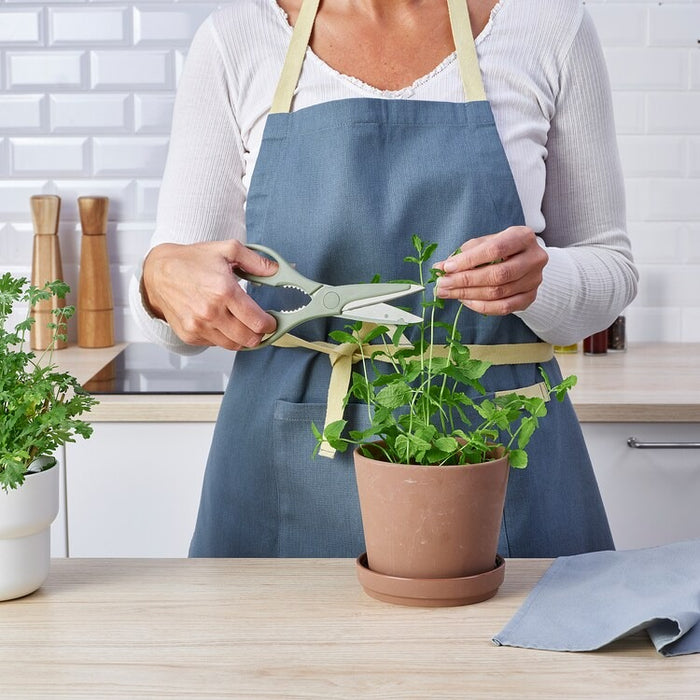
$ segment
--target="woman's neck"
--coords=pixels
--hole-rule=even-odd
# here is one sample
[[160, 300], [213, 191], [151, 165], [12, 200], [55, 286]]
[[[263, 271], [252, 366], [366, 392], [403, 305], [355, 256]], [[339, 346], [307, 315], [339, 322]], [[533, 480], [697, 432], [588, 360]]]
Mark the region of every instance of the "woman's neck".
[[[342, 17], [351, 22], [353, 17], [361, 17], [380, 25], [393, 24], [409, 21], [413, 18], [419, 21], [421, 17], [442, 11], [447, 12], [447, 0], [321, 0], [319, 8], [319, 16], [332, 15]], [[489, 20], [490, 14], [498, 0], [467, 0], [474, 38], [481, 33]], [[303, 0], [278, 0], [279, 4], [289, 17], [290, 24], [294, 25]]]
[[[380, 90], [397, 91], [412, 85], [417, 80], [429, 74], [455, 50], [446, 0], [321, 0], [310, 42], [311, 49], [322, 61], [341, 74], [351, 76]], [[473, 34], [478, 35], [486, 24], [496, 0], [468, 0]], [[288, 16], [291, 25], [295, 24], [302, 0], [277, 0]]]

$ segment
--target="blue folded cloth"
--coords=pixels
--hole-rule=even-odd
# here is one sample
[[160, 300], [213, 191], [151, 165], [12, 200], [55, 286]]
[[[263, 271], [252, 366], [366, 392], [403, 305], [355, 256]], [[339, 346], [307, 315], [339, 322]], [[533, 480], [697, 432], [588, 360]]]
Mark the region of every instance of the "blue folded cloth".
[[597, 552], [557, 558], [534, 588], [512, 619], [493, 639], [495, 644], [556, 651], [588, 651], [598, 649], [615, 640], [645, 629], [657, 650], [666, 657], [700, 652], [700, 539], [644, 549]]

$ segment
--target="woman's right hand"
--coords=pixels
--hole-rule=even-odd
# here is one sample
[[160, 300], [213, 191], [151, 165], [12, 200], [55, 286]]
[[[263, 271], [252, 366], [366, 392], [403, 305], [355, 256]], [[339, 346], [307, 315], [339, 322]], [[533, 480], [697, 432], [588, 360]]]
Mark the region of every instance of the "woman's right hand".
[[277, 263], [256, 253], [237, 240], [187, 244], [164, 243], [153, 248], [144, 261], [142, 286], [145, 303], [153, 315], [166, 321], [181, 340], [191, 345], [218, 346], [233, 350], [257, 346], [264, 336], [275, 331], [276, 323], [274, 317], [262, 310], [241, 287], [233, 271], [236, 267], [255, 275], [270, 276], [277, 271]]

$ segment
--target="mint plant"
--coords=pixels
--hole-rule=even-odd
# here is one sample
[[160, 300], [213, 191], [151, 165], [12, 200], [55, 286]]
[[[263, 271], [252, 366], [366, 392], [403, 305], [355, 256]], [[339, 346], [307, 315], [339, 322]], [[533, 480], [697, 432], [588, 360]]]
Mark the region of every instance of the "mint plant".
[[[86, 422], [78, 417], [97, 403], [96, 399], [84, 391], [76, 379], [68, 373], [58, 371], [52, 360], [57, 339], [65, 340], [66, 323], [76, 310], [72, 305], [54, 309], [55, 320], [48, 324], [52, 331], [52, 340], [49, 346], [39, 357], [26, 347], [28, 334], [34, 321], [29, 311], [36, 303], [53, 297], [64, 298], [69, 290], [69, 286], [60, 281], [51, 282], [40, 288], [29, 284], [27, 279], [5, 273], [0, 279], [0, 405], [2, 409], [2, 421], [0, 425], [0, 485], [6, 492], [21, 485], [37, 457], [51, 458], [42, 468], [49, 468], [55, 464], [54, 452], [60, 445], [75, 441], [75, 436], [89, 437], [93, 430]], [[6, 326], [16, 303], [28, 303], [28, 315], [11, 329]]]
[[[407, 257], [404, 261], [417, 264], [420, 284], [425, 287], [422, 300], [423, 320], [415, 341], [409, 343], [404, 337], [405, 326], [394, 328], [378, 325], [362, 336], [362, 323], [356, 323], [329, 334], [335, 342], [355, 344], [362, 357], [362, 371], [353, 372], [350, 387], [344, 401], [346, 406], [353, 398], [367, 405], [370, 426], [364, 431], [346, 431], [347, 421], [339, 420], [328, 425], [323, 433], [312, 423], [312, 429], [317, 441], [316, 455], [324, 438], [337, 452], [345, 452], [349, 446], [357, 446], [364, 455], [396, 463], [426, 465], [452, 465], [484, 462], [499, 454], [506, 454], [512, 467], [525, 468], [528, 458], [525, 449], [547, 410], [546, 402], [541, 397], [528, 397], [514, 393], [485, 398], [486, 391], [480, 381], [491, 366], [489, 362], [470, 358], [469, 348], [462, 344], [457, 322], [464, 307], [460, 302], [452, 302], [456, 309], [451, 324], [436, 319], [436, 311], [444, 308], [446, 301], [433, 296], [441, 272], [432, 267], [426, 275], [426, 268], [438, 245], [413, 236], [412, 242], [417, 255]], [[544, 370], [540, 368], [547, 392], [561, 402], [576, 382], [576, 376], [569, 376], [556, 386], [552, 387]], [[444, 344], [435, 344], [438, 329], [444, 332]], [[469, 388], [477, 395], [474, 399], [464, 390]]]

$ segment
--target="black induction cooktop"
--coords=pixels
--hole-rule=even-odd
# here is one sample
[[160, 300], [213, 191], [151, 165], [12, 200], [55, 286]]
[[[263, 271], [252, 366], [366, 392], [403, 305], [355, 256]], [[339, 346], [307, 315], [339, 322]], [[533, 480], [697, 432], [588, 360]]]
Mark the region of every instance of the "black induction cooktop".
[[235, 352], [212, 346], [199, 354], [186, 356], [171, 352], [160, 346], [145, 342], [137, 342], [128, 344], [112, 361], [85, 384], [84, 388], [92, 394], [220, 394], [224, 393], [232, 368]]

